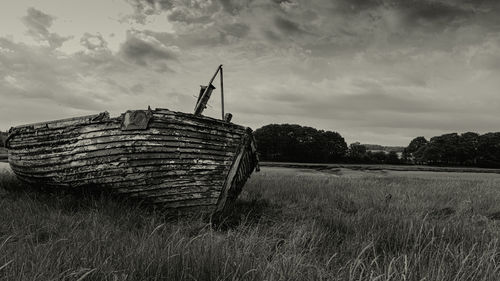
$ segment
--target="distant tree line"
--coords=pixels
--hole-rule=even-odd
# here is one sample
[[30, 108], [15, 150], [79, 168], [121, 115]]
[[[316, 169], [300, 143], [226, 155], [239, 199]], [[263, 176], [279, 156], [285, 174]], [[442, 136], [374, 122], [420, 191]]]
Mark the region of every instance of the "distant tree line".
[[350, 144], [347, 154], [345, 158], [345, 162], [350, 163], [376, 164], [403, 164], [403, 162], [400, 158], [396, 150], [383, 150], [382, 148], [378, 148], [374, 151], [367, 148], [374, 148], [369, 145], [360, 144], [358, 141], [354, 143]]
[[399, 164], [401, 161], [396, 151], [398, 149], [388, 148], [388, 153], [381, 151], [387, 147], [375, 145], [363, 145], [359, 143], [353, 143], [348, 147], [344, 139], [339, 133], [330, 131], [318, 130], [314, 128], [297, 125], [285, 124], [271, 124], [258, 129], [254, 133], [260, 155], [260, 159], [264, 161], [291, 162], [320, 163], [337, 163], [341, 162], [356, 163], [391, 164]]
[[330, 163], [342, 161], [347, 153], [348, 148], [344, 138], [339, 133], [335, 132], [319, 130], [309, 127], [304, 127], [299, 125], [281, 124], [283, 125], [271, 124], [258, 129], [254, 133], [261, 159], [267, 161], [298, 162]]
[[460, 134], [454, 133], [433, 137], [429, 141], [422, 137], [415, 137], [406, 148], [394, 147], [385, 147], [377, 145], [364, 145], [357, 142], [347, 145], [343, 137], [337, 132], [318, 130], [314, 128], [288, 124], [271, 124], [255, 130], [255, 136], [261, 160], [266, 161], [289, 162], [332, 163], [397, 164], [409, 164], [455, 166], [472, 166], [500, 168], [500, 133], [489, 133], [481, 135], [471, 132]]
[[423, 137], [418, 137], [412, 140], [408, 146], [404, 151], [402, 157], [405, 162], [417, 164], [457, 166], [474, 166], [496, 168], [500, 168], [500, 132], [488, 133], [481, 135], [471, 132], [460, 134], [452, 133], [434, 137], [428, 141]]
[[0, 131], [0, 147], [5, 147], [5, 142], [7, 138], [8, 134], [9, 133]]

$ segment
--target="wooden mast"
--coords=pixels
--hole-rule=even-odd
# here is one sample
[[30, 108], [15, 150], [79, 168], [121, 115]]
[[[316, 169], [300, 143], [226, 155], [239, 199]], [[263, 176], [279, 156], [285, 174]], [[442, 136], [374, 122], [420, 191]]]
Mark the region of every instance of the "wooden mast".
[[225, 118], [224, 109], [224, 96], [223, 79], [223, 72], [222, 65], [220, 65], [220, 76], [221, 94], [221, 102], [222, 116], [222, 120], [226, 119]]
[[206, 107], [206, 105], [210, 97], [212, 90], [216, 88], [211, 84], [217, 75], [219, 71], [222, 71], [222, 63], [217, 69], [215, 73], [209, 82], [203, 93], [200, 97], [195, 107], [194, 114], [195, 115], [201, 115], [201, 114]]

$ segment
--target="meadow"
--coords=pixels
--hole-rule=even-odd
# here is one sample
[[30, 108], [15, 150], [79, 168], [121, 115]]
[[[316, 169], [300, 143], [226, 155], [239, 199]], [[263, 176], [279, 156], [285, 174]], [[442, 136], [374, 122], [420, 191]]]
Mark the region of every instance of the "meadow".
[[119, 200], [108, 194], [64, 193], [57, 191], [41, 191], [21, 184], [8, 170], [0, 173], [0, 280], [500, 280], [500, 222], [500, 174], [385, 171], [363, 171], [341, 168], [335, 168], [319, 171], [312, 169], [263, 167], [261, 173], [254, 173], [239, 198], [234, 210], [223, 223], [215, 228], [201, 215], [176, 215]]

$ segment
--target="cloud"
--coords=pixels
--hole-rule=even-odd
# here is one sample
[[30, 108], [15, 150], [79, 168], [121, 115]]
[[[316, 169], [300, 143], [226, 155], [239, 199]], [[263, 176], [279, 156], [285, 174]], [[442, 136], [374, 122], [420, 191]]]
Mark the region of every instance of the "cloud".
[[283, 32], [286, 34], [296, 34], [305, 33], [305, 31], [300, 28], [299, 24], [284, 18], [277, 16], [279, 17], [275, 17], [274, 22], [277, 27]]
[[28, 34], [34, 38], [39, 41], [44, 41], [48, 43], [51, 48], [57, 48], [61, 46], [66, 41], [72, 37], [64, 37], [59, 35], [55, 33], [51, 33], [48, 29], [51, 27], [53, 22], [55, 18], [54, 17], [44, 13], [41, 11], [31, 7], [27, 11], [27, 15], [22, 18], [24, 23], [28, 29]]
[[[43, 45], [28, 45], [4, 38], [0, 40], [0, 97], [29, 103], [32, 110], [40, 102], [39, 111], [61, 112], [53, 108], [62, 108], [72, 113], [99, 110], [104, 107], [119, 110], [151, 104], [165, 105], [174, 110], [192, 112], [200, 84], [206, 83], [218, 64], [224, 64], [225, 110], [234, 113], [234, 122], [256, 128], [265, 124], [282, 122], [297, 123], [340, 132], [349, 141], [381, 141], [385, 144], [405, 144], [416, 135], [430, 136], [452, 130], [495, 130], [494, 124], [500, 122], [497, 112], [500, 102], [498, 95], [500, 68], [499, 58], [500, 2], [492, 0], [314, 0], [189, 0], [126, 0], [134, 10], [121, 22], [122, 28], [113, 39], [107, 36], [110, 31], [88, 30], [84, 28], [75, 34], [78, 51], [64, 54], [55, 39], [49, 44], [53, 30], [60, 30], [55, 17], [33, 11], [23, 20], [29, 32]], [[205, 114], [220, 119], [220, 96], [214, 93]], [[169, 23], [165, 31], [158, 27], [160, 18]]]
[[[249, 32], [244, 33], [249, 39], [266, 40], [270, 44], [276, 44], [285, 39], [274, 35], [279, 31], [292, 38], [294, 43], [306, 48], [317, 49], [320, 56], [328, 46], [335, 48], [367, 48], [367, 39], [386, 40], [397, 40], [409, 45], [414, 44], [413, 37], [432, 36], [437, 33], [448, 32], [466, 26], [475, 24], [491, 30], [500, 27], [500, 19], [496, 16], [500, 10], [500, 4], [492, 0], [473, 1], [469, 0], [424, 0], [420, 1], [408, 0], [397, 1], [387, 0], [360, 0], [308, 1], [302, 0], [288, 1], [238, 0], [198, 1], [171, 1], [161, 4], [157, 1], [129, 0], [135, 8], [136, 13], [141, 13], [146, 17], [150, 14], [165, 13], [174, 24], [177, 35], [186, 35], [200, 29], [206, 33], [230, 30], [230, 25], [239, 24], [249, 27]], [[306, 33], [315, 34], [313, 38], [299, 38]]]
[[153, 37], [141, 32], [133, 31], [128, 31], [126, 41], [121, 45], [120, 53], [124, 59], [144, 67], [149, 67], [159, 72], [172, 71], [167, 65], [167, 61], [172, 61], [177, 59], [177, 47], [173, 46], [167, 46]]
[[170, 0], [134, 0], [130, 1], [130, 0], [128, 2], [134, 5], [136, 9], [143, 11], [150, 14], [154, 12], [154, 11], [158, 11], [170, 9], [173, 5], [174, 1]]
[[176, 9], [171, 12], [167, 17], [170, 21], [186, 23], [192, 24], [193, 23], [201, 23], [201, 24], [210, 22], [211, 21], [210, 16], [206, 15], [198, 15], [190, 13], [190, 11], [186, 9], [187, 10]]
[[473, 46], [468, 49], [469, 61], [471, 65], [477, 68], [484, 69], [492, 71], [500, 71], [500, 36], [495, 37], [491, 36], [491, 37], [487, 39], [480, 45]]
[[405, 7], [409, 10], [408, 16], [413, 19], [413, 21], [425, 20], [426, 21], [450, 22], [459, 19], [465, 19], [469, 16], [475, 14], [473, 10], [463, 8], [459, 6], [455, 6], [448, 4], [440, 2], [428, 1], [423, 1], [420, 5], [413, 3], [409, 6]]
[[400, 28], [407, 30], [416, 30], [423, 29], [427, 32], [441, 32], [447, 29], [472, 24], [478, 24], [483, 25], [489, 29], [499, 24], [499, 20], [495, 23], [491, 19], [486, 21], [483, 19], [497, 14], [500, 8], [498, 1], [490, 0], [482, 0], [478, 1], [468, 0], [423, 0], [419, 1], [407, 0], [398, 1], [384, 0], [336, 0], [337, 5], [334, 9], [335, 14], [346, 12], [353, 14], [369, 13], [383, 21], [388, 13], [397, 15], [401, 24]]
[[96, 34], [84, 33], [80, 40], [80, 45], [85, 49], [75, 53], [71, 56], [78, 65], [78, 71], [90, 76], [91, 74], [97, 71], [102, 71], [108, 73], [122, 73], [130, 71], [131, 67], [130, 64], [119, 56], [115, 54], [108, 48], [108, 44], [101, 34]]
[[160, 13], [162, 11], [171, 8], [173, 4], [171, 0], [124, 0], [128, 3], [134, 8], [134, 14], [130, 15], [124, 17], [124, 20], [132, 19], [139, 23], [145, 24], [147, 16]]
[[130, 86], [130, 91], [135, 94], [140, 94], [144, 92], [144, 85], [143, 85], [139, 83], [137, 84], [136, 84], [131, 87]]
[[432, 0], [428, 0], [417, 3], [415, 2], [404, 1], [393, 6], [399, 13], [401, 15], [403, 27], [407, 30], [416, 30], [423, 29], [427, 32], [436, 33], [448, 29], [454, 29], [473, 21], [477, 13], [478, 12], [471, 7], [467, 7], [460, 5]]
[[66, 86], [79, 80], [77, 73], [75, 73], [74, 68], [78, 67], [71, 58], [58, 58], [56, 54], [49, 49], [43, 48], [33, 48], [27, 45], [16, 43], [8, 40], [4, 38], [0, 38], [0, 46], [10, 51], [0, 54], [0, 62], [3, 70], [9, 74], [10, 80], [0, 84], [1, 89], [1, 93], [5, 98], [14, 99], [33, 99], [68, 106], [75, 109], [98, 109], [102, 107], [95, 98], [85, 93], [80, 93], [71, 89]]
[[[173, 23], [176, 35], [190, 38], [212, 36], [213, 33], [223, 37], [228, 35], [235, 37], [243, 37], [247, 35], [250, 28], [250, 24], [240, 19], [240, 12], [249, 11], [249, 5], [255, 1], [243, 0], [225, 0], [203, 1], [172, 1], [167, 5], [158, 5], [156, 1], [148, 1], [145, 3], [141, 0], [129, 1], [133, 7], [136, 15], [142, 15], [137, 17], [137, 22], [144, 24], [147, 17], [152, 14], [166, 14], [169, 21]], [[201, 42], [205, 40], [197, 40]]]
[[240, 38], [246, 37], [249, 33], [250, 31], [250, 27], [247, 25], [243, 23], [233, 23], [235, 24], [231, 24], [224, 26], [222, 28], [227, 35], [230, 35], [235, 37]]
[[[146, 89], [146, 85], [153, 86], [158, 78], [153, 70], [145, 69], [139, 70], [135, 64], [122, 60], [122, 53], [114, 54], [106, 47], [104, 39], [99, 35], [84, 34], [81, 39], [82, 46], [85, 50], [71, 54], [66, 54], [56, 49], [16, 42], [11, 39], [0, 37], [0, 88], [0, 114], [13, 114], [9, 108], [14, 108], [19, 112], [14, 119], [8, 116], [3, 116], [0, 125], [4, 129], [11, 125], [62, 118], [100, 112], [106, 110], [116, 113], [117, 108], [121, 111], [127, 108], [144, 107], [148, 102], [153, 104], [152, 100], [155, 89], [151, 90], [148, 97], [135, 97]], [[23, 110], [30, 107], [29, 111]]]
[[101, 34], [99, 34], [93, 35], [88, 33], [84, 33], [80, 40], [80, 44], [89, 50], [94, 51], [106, 50], [107, 48], [107, 43], [105, 39], [103, 38]]
[[225, 12], [235, 15], [239, 13], [239, 12], [244, 9], [249, 7], [248, 6], [252, 0], [217, 0], [222, 6]]

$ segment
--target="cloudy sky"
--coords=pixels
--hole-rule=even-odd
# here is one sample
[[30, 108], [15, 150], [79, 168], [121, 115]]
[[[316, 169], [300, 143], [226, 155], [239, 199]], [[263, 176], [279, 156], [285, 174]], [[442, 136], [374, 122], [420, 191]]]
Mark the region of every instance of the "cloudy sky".
[[[132, 108], [160, 107], [178, 111], [192, 112], [200, 84], [206, 84], [218, 65], [224, 64], [226, 111], [233, 113], [233, 122], [256, 128], [271, 123], [294, 123], [339, 132], [349, 142], [376, 143], [390, 145], [406, 145], [413, 137], [422, 135], [428, 137], [449, 132], [477, 132], [500, 131], [500, 1], [493, 0], [158, 0], [15, 0], [0, 3], [0, 130], [25, 123], [97, 113], [108, 110], [113, 116]], [[217, 118], [220, 114], [220, 97], [216, 89], [205, 114]]]

